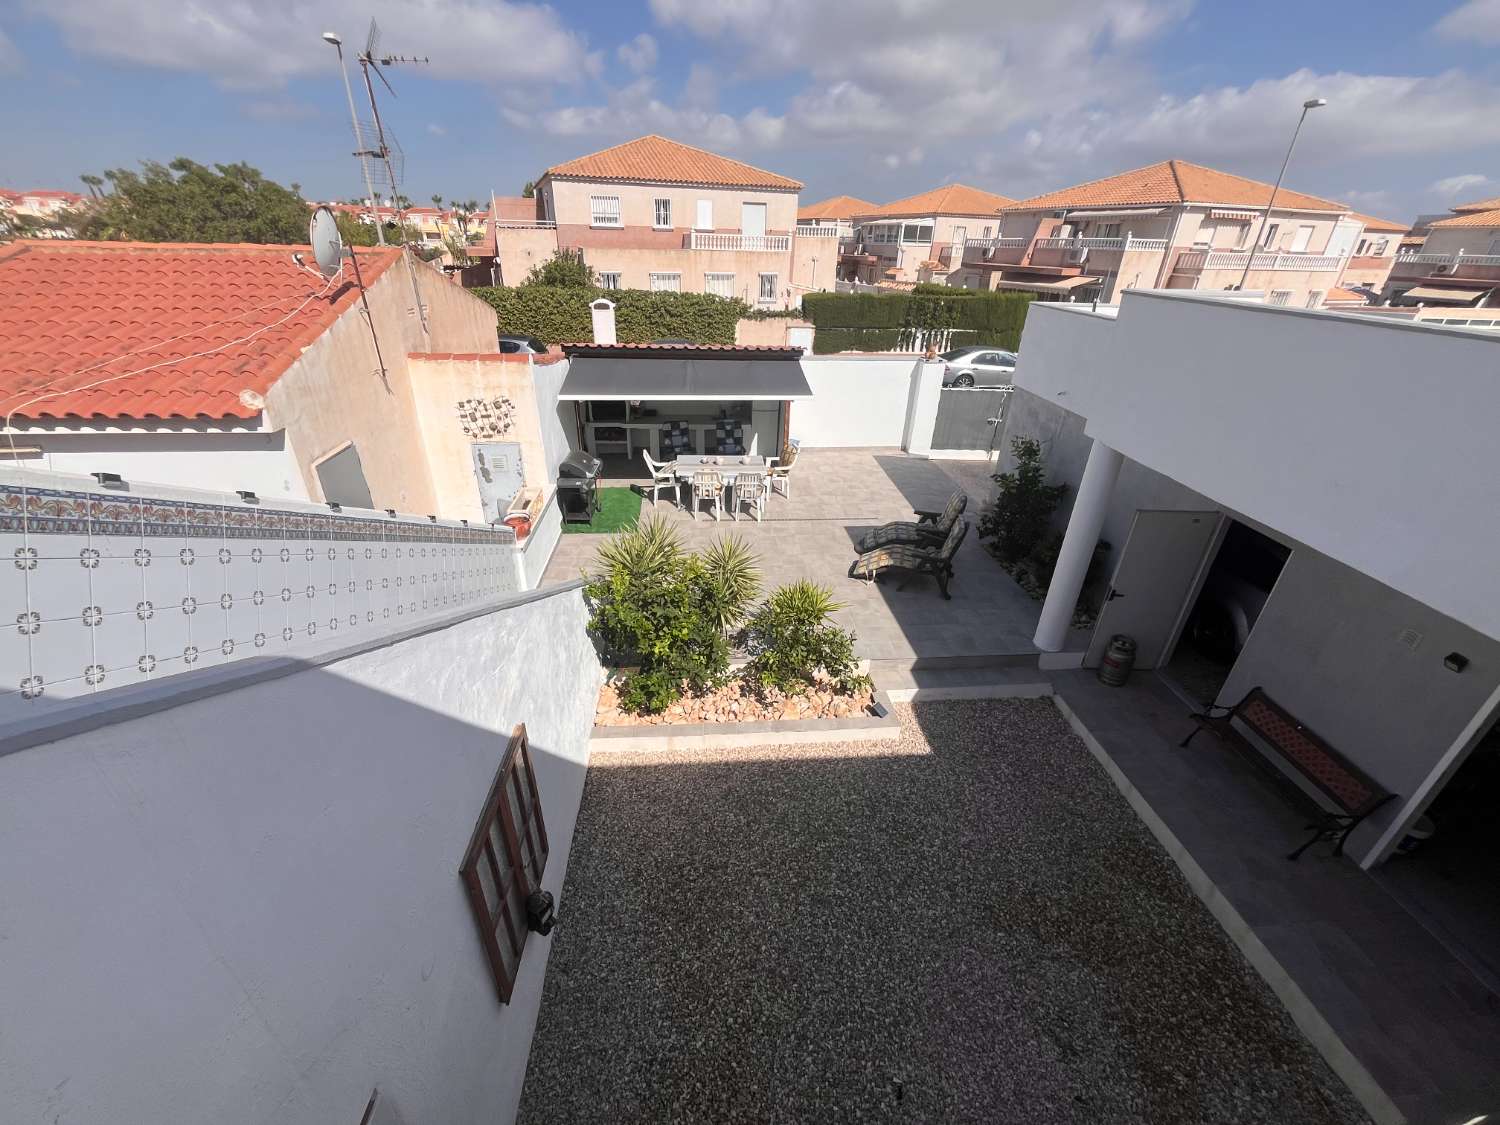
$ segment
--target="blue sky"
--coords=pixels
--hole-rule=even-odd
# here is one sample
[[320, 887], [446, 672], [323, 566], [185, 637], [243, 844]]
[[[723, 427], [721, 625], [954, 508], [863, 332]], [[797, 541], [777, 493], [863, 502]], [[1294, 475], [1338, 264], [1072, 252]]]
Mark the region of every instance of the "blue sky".
[[882, 202], [956, 180], [1019, 197], [1175, 156], [1270, 180], [1304, 97], [1326, 96], [1330, 106], [1311, 115], [1287, 183], [1397, 220], [1500, 190], [1500, 0], [1416, 4], [1382, 0], [1351, 6], [1209, 0], [640, 0], [542, 5], [464, 0], [213, 3], [203, 0], [0, 0], [0, 96], [13, 108], [0, 173], [3, 187], [79, 187], [78, 174], [183, 155], [205, 162], [243, 160], [319, 199], [361, 193], [333, 51], [318, 36], [330, 28], [357, 45], [372, 14], [382, 23], [384, 49], [431, 56], [431, 66], [388, 72], [400, 96], [381, 109], [406, 152], [406, 193], [418, 200], [514, 193], [551, 163], [654, 131], [804, 179], [806, 202], [842, 192]]

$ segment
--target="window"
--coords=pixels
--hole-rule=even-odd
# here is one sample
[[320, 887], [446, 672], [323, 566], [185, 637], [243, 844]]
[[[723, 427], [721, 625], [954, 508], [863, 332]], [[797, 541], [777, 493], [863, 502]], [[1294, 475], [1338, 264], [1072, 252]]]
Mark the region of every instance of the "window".
[[528, 932], [527, 897], [540, 889], [549, 849], [524, 723], [515, 726], [499, 770], [485, 802], [459, 870], [502, 1003], [509, 1003]]
[[1103, 223], [1099, 225], [1098, 237], [1113, 238], [1117, 238], [1121, 236], [1121, 225], [1118, 221], [1111, 223]]
[[1373, 254], [1378, 256], [1386, 254], [1389, 244], [1389, 240], [1385, 238], [1381, 238], [1376, 241], [1372, 250]]
[[777, 300], [778, 294], [778, 275], [774, 273], [760, 273], [759, 278], [759, 302], [773, 302]]
[[1291, 290], [1272, 290], [1267, 300], [1267, 304], [1275, 306], [1285, 306], [1289, 304], [1292, 294]]
[[618, 290], [620, 286], [621, 273], [617, 272], [601, 272], [597, 275], [600, 288], [610, 290]]
[[713, 216], [713, 205], [711, 199], [698, 199], [696, 203], [696, 213], [695, 228], [702, 231], [714, 231]]
[[932, 242], [933, 224], [905, 224], [902, 230], [902, 241], [914, 243], [928, 243]]
[[1262, 247], [1269, 247], [1275, 244], [1277, 238], [1279, 233], [1279, 224], [1275, 223], [1271, 223], [1267, 225], [1264, 236], [1262, 240]]
[[651, 291], [681, 292], [681, 272], [650, 272], [649, 277], [649, 287]]
[[731, 273], [705, 273], [705, 292], [724, 297], [734, 297], [734, 283], [735, 275]]
[[1496, 238], [1491, 241], [1488, 252], [1490, 254], [1500, 254], [1500, 238]]
[[1370, 241], [1367, 239], [1363, 239], [1359, 242], [1354, 256], [1365, 256], [1370, 246]]
[[988, 239], [992, 237], [993, 227], [988, 225], [983, 228], [982, 238]]
[[1309, 309], [1317, 309], [1321, 307], [1326, 292], [1315, 290], [1310, 292], [1307, 298], [1305, 307]]
[[654, 227], [658, 229], [670, 229], [672, 225], [672, 206], [670, 198], [655, 198], [654, 203]]
[[597, 227], [621, 227], [620, 197], [616, 196], [591, 196], [591, 225]]

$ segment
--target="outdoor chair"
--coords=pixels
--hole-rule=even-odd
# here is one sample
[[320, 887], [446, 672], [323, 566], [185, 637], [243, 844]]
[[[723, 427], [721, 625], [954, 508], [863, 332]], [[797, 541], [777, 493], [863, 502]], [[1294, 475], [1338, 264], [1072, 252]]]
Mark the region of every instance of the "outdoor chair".
[[664, 462], [674, 460], [681, 455], [697, 453], [692, 432], [686, 421], [672, 421], [664, 424], [661, 428], [661, 435], [659, 455]]
[[657, 501], [661, 490], [669, 489], [673, 492], [676, 504], [680, 507], [681, 500], [680, 489], [680, 482], [676, 474], [675, 462], [658, 462], [653, 460], [648, 451], [643, 449], [641, 452], [651, 478], [650, 486], [653, 507]]
[[715, 426], [715, 452], [719, 454], [742, 455], [746, 452], [743, 442], [743, 424], [737, 421], [728, 419], [719, 419]]
[[779, 483], [783, 495], [788, 499], [790, 498], [790, 474], [800, 453], [800, 439], [790, 439], [788, 443], [788, 454], [785, 459], [771, 458], [768, 464], [768, 476], [770, 488], [774, 491]]
[[967, 506], [969, 496], [960, 488], [954, 492], [941, 512], [916, 510], [914, 514], [919, 518], [915, 521], [902, 521], [887, 523], [866, 533], [855, 544], [856, 553], [862, 553], [882, 547], [903, 544], [935, 547], [942, 544]]
[[749, 472], [740, 472], [736, 476], [733, 486], [733, 501], [731, 513], [736, 519], [739, 508], [747, 503], [758, 523], [763, 519], [765, 503], [769, 492], [769, 483], [764, 474]]
[[706, 500], [712, 500], [714, 507], [714, 518], [717, 522], [721, 517], [723, 509], [722, 505], [724, 484], [721, 474], [710, 470], [694, 471], [691, 481], [692, 509], [692, 518], [696, 521], [699, 505]]
[[[954, 575], [953, 559], [969, 528], [969, 520], [956, 521], [942, 545], [930, 548], [904, 544], [877, 548], [861, 553], [851, 565], [848, 573], [850, 577], [878, 581], [886, 571], [893, 570], [904, 572], [908, 579], [914, 575], [926, 574], [935, 577], [944, 599], [952, 600], [947, 586]], [[904, 581], [898, 589], [905, 589]]]

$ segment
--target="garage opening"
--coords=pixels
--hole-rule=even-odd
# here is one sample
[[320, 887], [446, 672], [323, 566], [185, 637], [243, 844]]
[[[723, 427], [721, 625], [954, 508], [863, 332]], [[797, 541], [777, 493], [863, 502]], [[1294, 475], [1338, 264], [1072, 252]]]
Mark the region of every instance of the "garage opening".
[[1231, 521], [1171, 657], [1162, 672], [1182, 691], [1205, 706], [1215, 702], [1291, 553], [1289, 548], [1241, 522]]

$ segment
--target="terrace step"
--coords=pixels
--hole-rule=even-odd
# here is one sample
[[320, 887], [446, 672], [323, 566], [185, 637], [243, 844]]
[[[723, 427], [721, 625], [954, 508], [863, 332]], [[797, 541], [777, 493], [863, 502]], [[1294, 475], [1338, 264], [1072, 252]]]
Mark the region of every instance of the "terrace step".
[[[931, 701], [949, 699], [1030, 697], [1052, 695], [1052, 686], [1045, 674], [1037, 669], [1035, 654], [1009, 654], [1004, 656], [988, 657], [918, 658], [914, 666], [912, 661], [883, 660], [871, 662], [871, 674], [878, 687], [886, 691], [893, 702]], [[945, 665], [940, 662], [985, 660], [993, 661], [989, 664]]]

